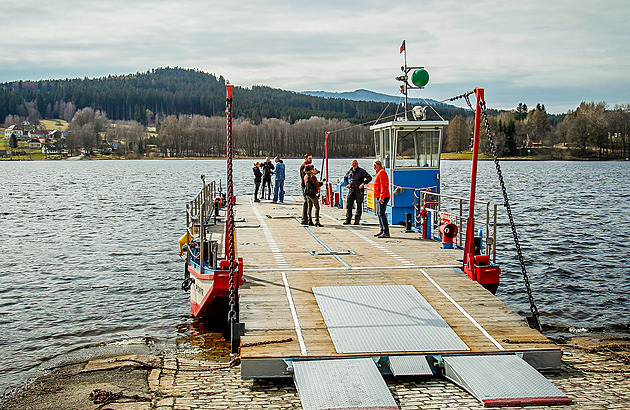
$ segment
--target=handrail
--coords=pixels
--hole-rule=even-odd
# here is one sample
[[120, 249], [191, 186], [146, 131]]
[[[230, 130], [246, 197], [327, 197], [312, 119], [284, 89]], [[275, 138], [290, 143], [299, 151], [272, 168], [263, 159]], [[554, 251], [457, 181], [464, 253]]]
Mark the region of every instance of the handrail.
[[[214, 214], [214, 199], [216, 196], [216, 183], [213, 181], [206, 185], [205, 176], [201, 175], [204, 186], [194, 199], [187, 204], [186, 211], [186, 224], [189, 237], [189, 241], [198, 241], [199, 245], [200, 269], [200, 274], [204, 274], [204, 259], [206, 255], [204, 255], [204, 248], [206, 225], [209, 219]], [[198, 225], [198, 232], [195, 230]]]
[[[464, 240], [463, 236], [468, 218], [464, 216], [465, 204], [470, 202], [470, 199], [456, 196], [442, 194], [437, 192], [437, 187], [428, 187], [430, 188], [414, 189], [414, 216], [412, 219], [414, 227], [417, 228], [421, 220], [418, 219], [423, 208], [429, 210], [436, 211], [436, 215], [448, 215], [453, 216], [456, 221], [450, 221], [457, 224], [459, 237], [456, 243], [460, 246], [464, 245]], [[497, 205], [486, 201], [481, 201], [475, 200], [474, 203], [486, 207], [485, 220], [479, 221], [479, 217], [476, 222], [482, 222], [485, 232], [485, 239], [483, 242], [485, 246], [485, 254], [492, 255], [493, 263], [496, 263], [497, 211]], [[459, 207], [452, 206], [448, 208], [448, 201], [454, 201], [459, 204]], [[428, 226], [435, 226], [432, 223]]]

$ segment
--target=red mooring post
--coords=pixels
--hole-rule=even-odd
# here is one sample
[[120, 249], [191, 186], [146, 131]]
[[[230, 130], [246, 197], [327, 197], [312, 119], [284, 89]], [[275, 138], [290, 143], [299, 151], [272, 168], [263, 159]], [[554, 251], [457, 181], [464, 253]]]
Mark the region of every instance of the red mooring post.
[[484, 100], [484, 88], [475, 88], [476, 102], [473, 148], [471, 185], [469, 212], [467, 223], [466, 236], [466, 241], [464, 251], [464, 271], [472, 280], [477, 280], [474, 267], [474, 206], [476, 187], [477, 166], [480, 136], [481, 108], [481, 104]]

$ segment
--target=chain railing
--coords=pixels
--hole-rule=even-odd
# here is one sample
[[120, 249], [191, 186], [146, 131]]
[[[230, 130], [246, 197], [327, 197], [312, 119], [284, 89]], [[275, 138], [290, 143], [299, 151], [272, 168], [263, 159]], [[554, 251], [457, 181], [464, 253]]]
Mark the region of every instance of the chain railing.
[[227, 253], [229, 264], [229, 309], [228, 320], [231, 326], [231, 347], [232, 353], [237, 353], [240, 342], [240, 337], [238, 327], [239, 318], [236, 305], [238, 297], [237, 293], [236, 276], [237, 262], [236, 262], [235, 239], [234, 204], [235, 203], [233, 180], [233, 132], [232, 125], [233, 117], [232, 96], [233, 86], [228, 84], [226, 87], [227, 91], [226, 104], [227, 161], [227, 227]]
[[[541, 327], [539, 319], [539, 313], [535, 304], [532, 293], [530, 284], [525, 265], [516, 227], [512, 213], [511, 208], [498, 158], [496, 147], [491, 130], [487, 113], [485, 101], [482, 101], [480, 105], [481, 113], [484, 119], [484, 123], [492, 154], [495, 166], [499, 180], [504, 200], [504, 205], [509, 221], [517, 254], [523, 277], [530, 306], [531, 314], [528, 320], [531, 327], [541, 331]], [[469, 99], [468, 94], [464, 97], [471, 110], [475, 111]]]

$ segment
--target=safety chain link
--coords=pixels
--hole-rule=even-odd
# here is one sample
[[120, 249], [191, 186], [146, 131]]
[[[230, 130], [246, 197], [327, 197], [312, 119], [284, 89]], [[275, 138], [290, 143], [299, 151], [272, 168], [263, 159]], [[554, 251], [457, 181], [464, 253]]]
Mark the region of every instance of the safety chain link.
[[153, 369], [159, 369], [162, 371], [185, 372], [212, 372], [218, 370], [226, 370], [238, 366], [240, 363], [240, 358], [238, 361], [234, 359], [230, 360], [228, 364], [220, 366], [211, 367], [193, 368], [189, 368], [181, 367], [178, 360], [176, 360], [176, 367], [166, 367], [162, 365], [157, 365], [153, 364], [130, 358], [126, 358], [124, 359], [116, 359], [109, 361], [109, 363], [122, 362], [131, 362], [136, 363], [146, 368]]
[[231, 95], [226, 100], [227, 156], [227, 222], [229, 273], [229, 304], [230, 308], [228, 316], [229, 323], [233, 323], [237, 322], [236, 304], [235, 255], [234, 232], [233, 188], [233, 166], [232, 162], [233, 158], [232, 118], [232, 100]]
[[101, 410], [105, 405], [113, 403], [120, 403], [120, 400], [126, 399], [125, 403], [134, 402], [149, 402], [152, 400], [150, 397], [146, 397], [140, 396], [136, 394], [132, 395], [125, 395], [122, 391], [115, 393], [110, 391], [106, 391], [101, 389], [94, 389], [89, 395], [89, 399], [95, 403], [93, 404], [102, 404], [96, 408]]
[[503, 339], [503, 342], [511, 344], [555, 344], [557, 343], [551, 340], [541, 340], [527, 339], [521, 340], [507, 339]]
[[241, 348], [246, 347], [260, 346], [264, 345], [273, 344], [285, 343], [293, 341], [293, 338], [289, 337], [287, 338], [261, 341], [255, 342], [245, 343], [241, 344]]
[[[498, 176], [504, 200], [504, 206], [508, 216], [516, 250], [522, 273], [529, 301], [532, 318], [531, 326], [540, 331], [542, 331], [539, 319], [539, 314], [533, 298], [532, 292], [525, 265], [520, 244], [507, 193], [500, 165], [487, 114], [485, 101], [481, 101], [480, 107], [484, 120], [486, 131]], [[469, 99], [469, 93], [463, 96], [473, 112], [475, 111]]]

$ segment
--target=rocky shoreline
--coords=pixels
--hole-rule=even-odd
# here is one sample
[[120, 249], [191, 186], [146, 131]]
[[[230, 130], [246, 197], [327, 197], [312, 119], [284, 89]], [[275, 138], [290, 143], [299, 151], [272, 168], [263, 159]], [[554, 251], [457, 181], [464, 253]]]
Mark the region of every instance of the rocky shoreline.
[[[162, 356], [137, 354], [97, 359], [64, 366], [38, 379], [0, 405], [0, 409], [127, 409], [132, 410], [165, 409], [301, 409], [299, 397], [291, 379], [267, 380], [241, 380], [238, 361], [205, 358], [201, 355], [168, 354]], [[630, 402], [630, 338], [607, 338], [596, 340], [585, 338], [575, 338], [561, 345], [564, 354], [562, 369], [542, 373], [573, 400], [572, 405], [534, 408], [573, 409], [597, 409], [626, 408]], [[385, 377], [387, 384], [401, 409], [440, 409], [444, 408], [473, 409], [485, 408], [475, 398], [452, 383], [442, 378], [403, 377], [399, 378]]]

